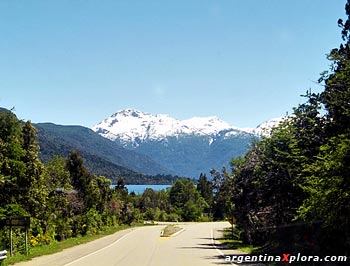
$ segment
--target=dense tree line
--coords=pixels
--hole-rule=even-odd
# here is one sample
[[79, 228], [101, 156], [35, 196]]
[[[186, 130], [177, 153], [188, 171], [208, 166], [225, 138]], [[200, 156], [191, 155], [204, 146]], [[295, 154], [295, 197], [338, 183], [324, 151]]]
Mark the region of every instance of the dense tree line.
[[270, 249], [281, 249], [299, 252], [301, 250], [326, 254], [350, 254], [350, 91], [350, 0], [346, 4], [347, 21], [339, 20], [343, 42], [340, 47], [332, 50], [327, 58], [332, 62], [330, 70], [322, 73], [318, 83], [325, 88], [320, 94], [309, 91], [304, 95], [306, 101], [294, 109], [294, 114], [288, 117], [266, 137], [261, 142], [256, 142], [244, 157], [232, 160], [230, 173], [224, 168], [222, 172], [212, 171], [213, 179], [219, 181], [219, 186], [216, 190], [218, 199], [225, 207], [221, 208], [220, 213], [213, 213], [218, 218], [233, 217], [241, 231], [243, 240], [249, 243], [264, 245]]
[[[188, 179], [178, 179], [168, 191], [155, 191], [149, 188], [141, 195], [137, 195], [133, 192], [129, 193], [124, 183], [124, 178], [119, 178], [115, 187], [111, 186], [111, 181], [103, 176], [92, 175], [84, 164], [83, 158], [77, 150], [72, 150], [66, 159], [57, 155], [44, 165], [39, 158], [39, 147], [36, 130], [30, 122], [24, 122], [18, 119], [12, 112], [1, 110], [0, 115], [0, 249], [9, 247], [9, 228], [4, 225], [4, 221], [7, 217], [16, 216], [30, 216], [31, 224], [29, 232], [31, 246], [48, 244], [53, 241], [59, 241], [80, 235], [95, 234], [109, 226], [115, 226], [119, 224], [130, 224], [147, 220], [174, 221], [196, 221], [204, 219], [203, 213], [208, 206], [193, 182]], [[20, 252], [24, 250], [23, 230], [18, 228], [14, 232], [14, 252]]]
[[[73, 150], [67, 159], [56, 156], [45, 166], [38, 158], [39, 146], [37, 139], [36, 130], [29, 121], [25, 123], [17, 119], [13, 112], [0, 112], [0, 221], [10, 216], [31, 216], [30, 240], [32, 245], [43, 244], [55, 240], [61, 240], [69, 237], [91, 233], [95, 233], [107, 226], [117, 224], [119, 217], [119, 207], [116, 201], [114, 193], [110, 188], [111, 181], [101, 176], [95, 176], [90, 174], [83, 165], [83, 161], [78, 152]], [[8, 247], [8, 228], [1, 227], [0, 240], [1, 246]], [[17, 230], [17, 234], [21, 234], [21, 230]]]

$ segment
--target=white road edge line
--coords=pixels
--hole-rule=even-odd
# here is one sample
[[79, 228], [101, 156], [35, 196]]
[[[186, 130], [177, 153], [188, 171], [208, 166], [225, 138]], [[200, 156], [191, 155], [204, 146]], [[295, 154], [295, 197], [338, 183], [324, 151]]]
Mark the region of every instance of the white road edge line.
[[[211, 229], [211, 236], [212, 244], [213, 246], [220, 255], [224, 257], [225, 260], [226, 255], [220, 250], [216, 247], [214, 238], [213, 229]], [[235, 264], [231, 261], [229, 261], [231, 265], [237, 266], [239, 265]]]
[[181, 230], [171, 235], [171, 237], [172, 237], [176, 236], [185, 231], [185, 230], [183, 227]]
[[120, 238], [108, 245], [104, 247], [93, 252], [83, 256], [68, 263], [63, 265], [63, 266], [67, 266], [71, 265], [88, 257], [97, 253], [110, 247], [114, 245], [126, 237], [130, 234], [136, 231], [137, 230], [132, 230], [132, 231], [126, 234]]

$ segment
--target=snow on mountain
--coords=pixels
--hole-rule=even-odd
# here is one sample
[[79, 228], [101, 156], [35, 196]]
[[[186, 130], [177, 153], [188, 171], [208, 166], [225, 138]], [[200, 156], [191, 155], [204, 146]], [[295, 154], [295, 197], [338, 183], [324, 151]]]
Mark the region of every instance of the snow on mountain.
[[160, 114], [155, 115], [132, 109], [127, 109], [119, 111], [96, 125], [92, 129], [101, 135], [113, 141], [117, 139], [123, 144], [130, 144], [133, 146], [137, 146], [141, 143], [147, 140], [159, 141], [166, 140], [167, 137], [177, 137], [185, 135], [214, 136], [223, 132], [224, 136], [227, 137], [239, 134], [252, 134], [260, 136], [266, 134], [267, 129], [278, 124], [280, 120], [276, 119], [270, 120], [260, 125], [254, 129], [243, 129], [232, 126], [216, 117], [217, 116], [203, 117], [195, 117], [185, 120], [181, 120], [173, 118], [168, 115]]
[[[117, 137], [118, 138], [125, 142], [129, 142], [142, 141], [146, 139], [157, 139], [178, 133], [179, 127], [179, 121], [166, 115], [154, 115], [130, 109], [120, 111], [109, 117], [93, 127], [92, 129], [101, 135], [114, 141]], [[189, 129], [184, 128], [183, 131], [189, 131]]]
[[266, 121], [260, 124], [255, 128], [243, 128], [241, 129], [249, 133], [259, 136], [268, 136], [270, 133], [272, 128], [276, 127], [286, 118], [284, 117], [280, 117], [276, 118], [273, 118]]
[[97, 124], [92, 129], [100, 135], [118, 143], [127, 148], [147, 156], [159, 164], [180, 176], [196, 177], [200, 173], [206, 173], [212, 168], [219, 169], [223, 166], [230, 167], [226, 164], [233, 158], [244, 155], [249, 148], [253, 140], [260, 136], [269, 134], [269, 129], [278, 124], [281, 119], [273, 119], [263, 123], [256, 128], [241, 128], [235, 127], [221, 120], [217, 116], [203, 117], [194, 117], [189, 119], [181, 120], [173, 118], [168, 115], [160, 114], [155, 115], [131, 109], [126, 109], [116, 113]]

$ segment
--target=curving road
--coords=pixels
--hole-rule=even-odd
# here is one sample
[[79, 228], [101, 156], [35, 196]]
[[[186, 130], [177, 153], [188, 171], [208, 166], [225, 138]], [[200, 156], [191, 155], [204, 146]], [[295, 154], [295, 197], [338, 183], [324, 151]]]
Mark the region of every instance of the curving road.
[[153, 226], [130, 229], [118, 232], [113, 235], [105, 237], [89, 243], [71, 248], [58, 253], [33, 259], [32, 261], [15, 264], [17, 266], [94, 266], [98, 265], [109, 266], [186, 266], [201, 266], [226, 264], [222, 252], [215, 247], [213, 237], [218, 235], [220, 230], [231, 225], [226, 222], [214, 222], [210, 223], [195, 223], [179, 224], [185, 230], [178, 235], [171, 237], [160, 237], [160, 232], [166, 226]]

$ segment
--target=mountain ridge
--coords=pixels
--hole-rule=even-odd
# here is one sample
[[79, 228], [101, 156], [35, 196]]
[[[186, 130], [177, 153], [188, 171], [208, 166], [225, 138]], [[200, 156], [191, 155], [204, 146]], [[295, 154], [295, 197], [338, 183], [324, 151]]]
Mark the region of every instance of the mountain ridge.
[[262, 135], [266, 135], [272, 127], [278, 124], [283, 119], [279, 118], [263, 123], [256, 128], [249, 129], [246, 128], [242, 129], [231, 125], [215, 116], [203, 117], [197, 117], [181, 120], [162, 114], [152, 114], [132, 109], [126, 109], [117, 112], [92, 127], [95, 132], [127, 148], [148, 156], [161, 165], [181, 176], [197, 177], [202, 172], [208, 173], [211, 168], [219, 169], [223, 166], [227, 167], [230, 160], [235, 157], [244, 155], [253, 141], [259, 139]]
[[[91, 174], [102, 175], [110, 179], [113, 183], [117, 183], [118, 177], [123, 177], [125, 184], [172, 184], [178, 177], [172, 176], [170, 171], [161, 166], [146, 156], [126, 149], [111, 141], [99, 135], [90, 129], [79, 125], [59, 125], [51, 123], [32, 123], [36, 129], [38, 141], [40, 148], [39, 153], [39, 157], [42, 162], [46, 163], [56, 155], [67, 157], [71, 150], [75, 149], [81, 154], [85, 165]], [[0, 114], [5, 113], [10, 113], [23, 125], [24, 121], [19, 119], [13, 111], [0, 107]]]
[[[33, 125], [37, 128], [38, 134], [38, 138], [40, 145], [40, 157], [45, 162], [52, 158], [53, 154], [57, 154], [66, 157], [71, 149], [76, 149], [83, 153], [85, 157], [100, 158], [104, 161], [104, 164], [112, 164], [116, 166], [126, 168], [135, 172], [151, 175], [160, 174], [168, 174], [172, 172], [155, 162], [149, 157], [124, 148], [109, 140], [100, 136], [90, 129], [85, 127], [76, 125], [72, 126], [66, 126], [49, 123], [37, 123]], [[90, 160], [91, 164], [94, 162]]]
[[262, 123], [257, 128], [241, 128], [233, 126], [215, 116], [201, 117], [194, 117], [187, 119], [180, 120], [172, 117], [166, 114], [152, 114], [129, 108], [124, 110], [119, 111], [92, 127], [93, 130], [102, 136], [114, 141], [118, 139], [121, 144], [126, 146], [130, 145], [137, 146], [142, 142], [146, 140], [163, 140], [167, 137], [176, 137], [184, 135], [214, 136], [224, 132], [227, 136], [241, 134], [250, 134], [259, 136], [264, 135], [274, 126], [276, 126], [283, 118], [275, 118]]

